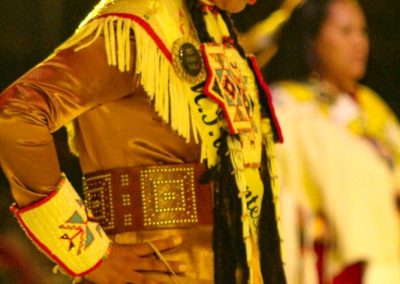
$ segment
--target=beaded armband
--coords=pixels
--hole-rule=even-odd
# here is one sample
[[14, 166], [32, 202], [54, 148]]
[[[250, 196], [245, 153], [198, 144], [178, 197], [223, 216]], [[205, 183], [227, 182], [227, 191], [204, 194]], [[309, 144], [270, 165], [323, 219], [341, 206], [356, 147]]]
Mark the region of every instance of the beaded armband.
[[65, 176], [62, 176], [56, 190], [47, 197], [29, 206], [19, 209], [16, 204], [12, 205], [11, 210], [28, 236], [39, 249], [55, 262], [67, 273], [74, 277], [86, 275], [100, 265], [104, 259], [109, 254], [111, 242], [99, 224], [90, 220], [83, 202]]

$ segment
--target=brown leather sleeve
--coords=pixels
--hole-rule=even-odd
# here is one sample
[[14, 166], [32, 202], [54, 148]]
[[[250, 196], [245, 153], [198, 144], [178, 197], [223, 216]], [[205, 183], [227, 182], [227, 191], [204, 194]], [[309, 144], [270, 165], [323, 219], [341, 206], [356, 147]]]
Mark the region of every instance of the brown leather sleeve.
[[19, 79], [0, 95], [0, 163], [10, 183], [13, 196], [20, 206], [25, 206], [41, 198], [49, 193], [60, 178], [60, 170], [51, 133], [88, 110], [108, 101], [116, 100], [133, 92], [136, 85], [136, 81], [132, 72], [121, 73], [115, 68], [107, 65], [103, 38], [101, 37], [88, 47], [77, 52], [66, 50], [52, 55]]

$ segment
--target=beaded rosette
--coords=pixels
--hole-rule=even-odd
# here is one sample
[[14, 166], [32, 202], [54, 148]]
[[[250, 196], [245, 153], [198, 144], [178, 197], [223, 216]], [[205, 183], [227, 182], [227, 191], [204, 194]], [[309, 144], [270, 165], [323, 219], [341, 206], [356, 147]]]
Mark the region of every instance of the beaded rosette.
[[63, 176], [55, 191], [47, 197], [29, 206], [19, 209], [15, 203], [11, 208], [11, 210], [28, 236], [38, 248], [61, 267], [65, 272], [74, 277], [86, 275], [100, 265], [109, 253], [111, 242], [98, 223], [91, 221], [89, 218], [83, 202], [79, 196], [75, 191], [65, 176]]

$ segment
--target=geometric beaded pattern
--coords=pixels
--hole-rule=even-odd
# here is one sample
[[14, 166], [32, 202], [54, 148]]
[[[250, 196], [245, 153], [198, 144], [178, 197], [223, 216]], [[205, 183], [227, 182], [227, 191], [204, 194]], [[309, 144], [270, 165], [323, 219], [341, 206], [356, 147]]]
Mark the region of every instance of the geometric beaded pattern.
[[123, 194], [121, 195], [122, 201], [122, 206], [125, 207], [130, 207], [131, 205], [131, 195], [128, 193]]
[[128, 213], [130, 214], [124, 214], [124, 220], [123, 222], [124, 226], [131, 226], [132, 224], [132, 214]]
[[84, 192], [86, 205], [91, 211], [95, 217], [96, 221], [100, 223], [104, 230], [110, 230], [115, 228], [115, 224], [113, 200], [113, 196], [111, 188], [111, 174], [105, 174], [92, 177], [83, 178]]
[[129, 175], [127, 174], [122, 174], [120, 177], [121, 186], [129, 186], [130, 182], [129, 184]]
[[198, 221], [194, 180], [194, 172], [192, 167], [183, 167], [181, 166], [176, 168], [172, 167], [164, 168], [149, 168], [142, 170], [140, 174], [141, 190], [141, 196], [143, 207], [144, 227], [150, 227], [156, 226], [159, 227], [175, 225], [181, 225], [196, 224]]
[[[38, 247], [62, 268], [62, 270], [74, 277], [84, 275], [96, 267], [107, 254], [109, 248], [110, 242], [99, 224], [91, 220], [91, 216], [87, 214], [84, 204], [64, 175], [63, 176], [55, 191], [45, 200], [23, 208], [16, 212], [18, 220], [28, 235]], [[4, 283], [0, 277], [0, 283]]]

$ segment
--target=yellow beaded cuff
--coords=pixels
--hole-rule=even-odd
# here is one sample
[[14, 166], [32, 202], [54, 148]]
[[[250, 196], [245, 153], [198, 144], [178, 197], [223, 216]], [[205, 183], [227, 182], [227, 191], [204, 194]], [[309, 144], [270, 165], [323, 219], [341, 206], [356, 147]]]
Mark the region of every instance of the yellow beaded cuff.
[[28, 236], [40, 250], [56, 263], [67, 273], [74, 277], [86, 275], [100, 265], [104, 259], [109, 254], [111, 242], [99, 224], [90, 220], [83, 202], [70, 183], [67, 178], [63, 175], [58, 185], [56, 190], [47, 197], [29, 206], [19, 209], [15, 203], [11, 209]]

